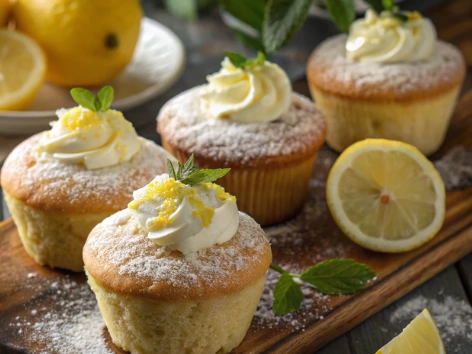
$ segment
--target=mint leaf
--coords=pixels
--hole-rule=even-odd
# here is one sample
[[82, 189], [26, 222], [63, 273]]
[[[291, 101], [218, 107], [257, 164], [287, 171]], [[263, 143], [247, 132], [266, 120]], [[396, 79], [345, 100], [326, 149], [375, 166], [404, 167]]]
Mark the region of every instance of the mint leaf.
[[394, 6], [394, 1], [392, 0], [382, 0], [382, 3], [384, 10], [388, 11], [392, 11], [392, 10]]
[[353, 0], [327, 0], [327, 7], [330, 14], [337, 27], [343, 32], [348, 33], [350, 25], [354, 21], [355, 17], [355, 9]]
[[223, 169], [199, 169], [193, 172], [185, 178], [180, 180], [182, 183], [190, 185], [195, 185], [209, 182], [213, 182], [217, 180], [227, 174], [230, 170], [230, 168]]
[[312, 0], [268, 0], [265, 9], [262, 37], [264, 47], [266, 53], [272, 53], [276, 51], [288, 42], [299, 29], [307, 17], [309, 8], [312, 4]]
[[299, 308], [303, 300], [303, 294], [301, 290], [299, 285], [295, 282], [289, 273], [284, 272], [280, 277], [274, 288], [273, 293], [274, 298], [273, 307], [273, 313], [277, 315], [283, 315]]
[[96, 102], [98, 99], [99, 105], [98, 111], [106, 111], [109, 109], [114, 97], [114, 91], [112, 87], [110, 86], [104, 86], [98, 93], [96, 97]]
[[263, 52], [259, 51], [258, 54], [258, 56], [254, 59], [247, 60], [244, 66], [244, 67], [253, 66], [261, 66], [265, 63], [266, 59], [266, 58]]
[[230, 168], [220, 169], [199, 169], [194, 163], [194, 155], [192, 154], [183, 166], [179, 161], [178, 164], [177, 173], [172, 163], [168, 158], [167, 163], [167, 167], [169, 176], [174, 179], [188, 185], [195, 185], [209, 182], [213, 182], [227, 174], [230, 170]]
[[409, 19], [408, 16], [403, 13], [399, 12], [397, 12], [393, 14], [393, 16], [402, 22], [408, 22]]
[[317, 264], [305, 270], [300, 277], [301, 280], [314, 286], [319, 291], [325, 294], [350, 294], [363, 289], [366, 284], [377, 275], [367, 265], [358, 263], [352, 259], [332, 259]]
[[252, 37], [238, 30], [234, 29], [234, 30], [239, 41], [243, 44], [250, 48], [260, 51], [264, 51], [264, 48], [262, 43], [260, 39]]
[[264, 15], [264, 11], [266, 0], [221, 0], [221, 4], [222, 8], [238, 20], [248, 25], [254, 29], [260, 32], [262, 31]]
[[167, 159], [166, 163], [168, 171], [169, 176], [174, 179], [177, 180], [177, 176], [173, 165], [171, 160]]
[[370, 7], [378, 13], [382, 12], [384, 8], [383, 1], [384, 0], [363, 0], [366, 2], [370, 5]]
[[70, 90], [70, 93], [74, 101], [81, 106], [95, 112], [97, 112], [97, 110], [94, 104], [95, 98], [94, 94], [91, 92], [85, 89], [81, 88], [74, 88]]
[[225, 51], [225, 54], [233, 65], [238, 68], [243, 68], [246, 63], [247, 59], [242, 55], [241, 54], [227, 51]]

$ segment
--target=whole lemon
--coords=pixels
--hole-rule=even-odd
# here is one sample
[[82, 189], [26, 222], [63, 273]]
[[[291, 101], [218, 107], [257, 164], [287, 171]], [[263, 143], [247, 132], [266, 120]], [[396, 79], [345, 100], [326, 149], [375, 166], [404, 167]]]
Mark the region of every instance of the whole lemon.
[[10, 15], [12, 5], [10, 1], [11, 0], [0, 0], [0, 27], [2, 27], [7, 26]]
[[48, 63], [47, 79], [63, 86], [99, 86], [108, 82], [123, 70], [132, 58], [134, 50], [139, 34], [142, 11], [138, 0], [18, 0], [14, 6], [14, 16], [18, 30], [30, 36], [41, 46], [46, 55]]

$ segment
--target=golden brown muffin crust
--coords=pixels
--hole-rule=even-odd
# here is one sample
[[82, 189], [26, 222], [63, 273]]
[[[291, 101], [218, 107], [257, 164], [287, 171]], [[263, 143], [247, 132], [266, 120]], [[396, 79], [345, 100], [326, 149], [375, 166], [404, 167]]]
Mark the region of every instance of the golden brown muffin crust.
[[459, 50], [451, 44], [438, 40], [433, 56], [428, 61], [389, 64], [365, 63], [351, 61], [345, 57], [345, 35], [339, 35], [322, 42], [314, 51], [307, 62], [307, 77], [310, 86], [327, 93], [355, 100], [363, 100], [383, 102], [410, 101], [432, 97], [446, 92], [461, 85], [465, 77], [466, 71], [465, 61]]
[[246, 214], [240, 213], [240, 222], [238, 232], [227, 242], [193, 253], [185, 255], [178, 251], [173, 251], [166, 247], [162, 247], [151, 241], [140, 227], [133, 212], [126, 209], [111, 216], [95, 227], [90, 234], [83, 251], [83, 257], [87, 271], [100, 285], [114, 292], [152, 298], [161, 301], [193, 301], [211, 298], [240, 291], [248, 285], [253, 283], [262, 277], [268, 269], [272, 259], [271, 249], [263, 231], [257, 223]]
[[141, 149], [131, 160], [115, 166], [94, 170], [87, 170], [85, 166], [80, 164], [66, 164], [53, 160], [39, 161], [35, 148], [44, 132], [29, 138], [16, 147], [7, 158], [1, 172], [1, 186], [11, 196], [23, 202], [32, 207], [48, 211], [62, 212], [79, 214], [86, 213], [114, 212], [124, 209], [132, 198], [133, 191], [142, 187], [151, 181], [156, 175], [166, 172], [165, 162], [168, 155], [163, 149], [152, 142], [144, 139]]
[[303, 96], [293, 93], [290, 109], [279, 118], [270, 122], [245, 124], [232, 121], [228, 119], [217, 119], [209, 117], [207, 112], [202, 108], [200, 95], [204, 86], [199, 86], [182, 93], [169, 101], [161, 110], [158, 117], [158, 131], [161, 135], [164, 145], [172, 154], [190, 156], [193, 152], [197, 164], [204, 165], [218, 165], [218, 167], [268, 167], [285, 166], [302, 161], [315, 154], [324, 141], [325, 133], [325, 124], [321, 114], [312, 101]]

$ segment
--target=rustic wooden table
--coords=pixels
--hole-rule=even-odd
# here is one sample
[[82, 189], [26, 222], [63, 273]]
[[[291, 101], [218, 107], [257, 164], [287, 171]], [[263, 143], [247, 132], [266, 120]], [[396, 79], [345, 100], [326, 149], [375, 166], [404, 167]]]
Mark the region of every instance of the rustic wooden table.
[[[161, 106], [170, 98], [184, 90], [204, 82], [207, 74], [217, 71], [224, 50], [238, 51], [250, 53], [235, 41], [233, 34], [221, 21], [216, 10], [202, 15], [198, 22], [186, 23], [168, 15], [165, 11], [155, 6], [152, 1], [143, 1], [146, 15], [155, 19], [172, 29], [184, 42], [187, 53], [187, 67], [185, 73], [176, 84], [162, 96], [146, 104], [125, 113], [127, 118], [132, 121], [140, 135], [158, 142], [160, 141], [155, 129], [155, 118]], [[472, 311], [470, 305], [472, 301], [472, 255], [469, 255], [456, 264], [450, 267], [400, 300], [383, 310], [321, 350], [316, 354], [358, 354], [373, 353], [401, 331], [405, 321], [392, 321], [401, 311], [419, 302], [433, 303], [447, 299], [455, 299], [455, 304], [464, 303], [466, 312]], [[463, 51], [468, 65], [468, 75], [464, 87], [464, 91], [472, 89], [472, 0], [449, 0], [436, 5], [424, 12], [435, 23], [440, 38], [455, 44]], [[308, 95], [304, 74], [304, 65], [309, 54], [319, 42], [337, 32], [331, 21], [317, 18], [313, 18], [308, 20], [291, 44], [273, 59], [287, 70], [293, 80], [295, 89]], [[472, 352], [472, 320], [466, 320], [467, 324], [454, 322], [451, 318], [451, 326], [459, 326], [466, 333], [462, 336], [454, 336], [447, 343], [448, 353], [466, 354]], [[11, 149], [26, 137], [0, 137], [0, 166]], [[0, 202], [0, 220], [8, 218], [9, 214], [5, 205]], [[407, 7], [414, 8], [421, 4], [421, 0], [409, 2]], [[430, 0], [430, 4], [439, 2]], [[449, 335], [455, 331], [450, 330]]]

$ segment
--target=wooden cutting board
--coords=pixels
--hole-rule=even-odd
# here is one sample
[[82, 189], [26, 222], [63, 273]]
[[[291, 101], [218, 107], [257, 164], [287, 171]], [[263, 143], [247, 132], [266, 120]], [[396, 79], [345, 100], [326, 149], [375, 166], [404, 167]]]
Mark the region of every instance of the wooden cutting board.
[[[350, 257], [367, 264], [377, 273], [377, 278], [364, 291], [348, 296], [322, 296], [304, 287], [306, 299], [301, 310], [289, 316], [278, 318], [270, 314], [270, 289], [278, 277], [271, 270], [268, 275], [268, 281], [259, 310], [245, 339], [233, 353], [312, 353], [401, 297], [436, 274], [472, 251], [472, 188], [447, 192], [447, 212], [444, 226], [435, 238], [417, 250], [396, 255], [371, 252], [354, 244], [343, 235], [333, 222], [324, 199], [324, 182], [330, 167], [337, 155], [325, 146], [320, 152], [311, 185], [307, 205], [300, 215], [285, 224], [266, 229], [272, 243], [275, 262], [294, 271], [299, 271], [319, 261], [335, 257]], [[72, 274], [38, 266], [24, 251], [13, 222], [8, 220], [0, 224], [0, 263], [2, 267], [0, 274], [0, 353], [35, 352], [48, 347], [48, 343], [33, 336], [30, 330], [21, 331], [22, 326], [38, 320], [36, 313], [52, 307], [61, 314], [71, 299], [67, 294], [57, 296], [57, 284], [72, 282], [83, 285], [86, 280], [84, 274]], [[472, 92], [468, 92], [460, 101], [443, 147], [431, 160], [438, 160], [457, 145], [472, 146]], [[116, 353], [124, 353], [112, 344], [105, 329], [102, 341]]]

